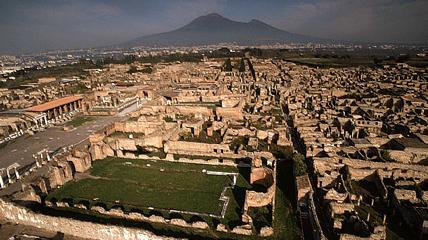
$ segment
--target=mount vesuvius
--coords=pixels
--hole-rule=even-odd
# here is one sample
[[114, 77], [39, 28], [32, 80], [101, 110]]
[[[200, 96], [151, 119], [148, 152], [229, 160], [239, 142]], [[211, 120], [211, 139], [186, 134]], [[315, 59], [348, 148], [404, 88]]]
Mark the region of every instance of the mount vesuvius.
[[178, 29], [168, 32], [144, 36], [131, 40], [120, 45], [128, 47], [143, 46], [151, 47], [174, 46], [193, 46], [215, 44], [221, 43], [252, 44], [287, 43], [325, 42], [327, 40], [288, 32], [271, 26], [259, 20], [252, 20], [249, 22], [239, 22], [228, 19], [218, 14], [213, 13], [205, 16], [198, 17], [188, 24]]

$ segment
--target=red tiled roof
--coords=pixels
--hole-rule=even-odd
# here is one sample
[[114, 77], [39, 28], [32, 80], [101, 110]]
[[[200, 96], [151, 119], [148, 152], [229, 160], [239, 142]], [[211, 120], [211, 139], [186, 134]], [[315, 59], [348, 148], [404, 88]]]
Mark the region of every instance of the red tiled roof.
[[67, 97], [66, 97], [58, 99], [48, 102], [38, 105], [28, 108], [27, 111], [36, 112], [43, 112], [60, 106], [66, 104], [82, 99], [84, 98], [81, 96], [69, 96]]

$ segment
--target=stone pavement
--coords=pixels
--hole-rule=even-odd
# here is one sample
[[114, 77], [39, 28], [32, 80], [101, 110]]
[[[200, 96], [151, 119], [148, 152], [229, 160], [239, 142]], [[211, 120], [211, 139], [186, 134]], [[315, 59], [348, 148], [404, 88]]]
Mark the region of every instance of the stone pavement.
[[135, 103], [115, 116], [95, 117], [94, 121], [87, 122], [73, 130], [67, 132], [59, 127], [52, 127], [43, 132], [38, 132], [32, 136], [21, 136], [0, 149], [0, 168], [5, 168], [16, 162], [20, 164], [22, 167], [35, 162], [35, 160], [32, 155], [47, 147], [51, 151], [55, 151], [63, 147], [82, 142], [92, 133], [112, 123], [126, 118], [126, 114], [136, 109]]

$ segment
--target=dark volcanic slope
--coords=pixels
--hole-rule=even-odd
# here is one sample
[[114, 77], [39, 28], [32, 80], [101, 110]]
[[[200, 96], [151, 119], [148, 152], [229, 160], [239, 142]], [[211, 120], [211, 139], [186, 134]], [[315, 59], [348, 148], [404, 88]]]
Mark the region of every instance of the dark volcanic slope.
[[255, 44], [273, 43], [280, 42], [295, 43], [318, 42], [325, 42], [325, 40], [292, 33], [279, 29], [273, 27], [267, 24], [257, 20], [253, 20], [248, 23], [233, 21], [216, 14], [210, 14], [195, 19], [190, 23], [176, 30], [168, 32], [145, 36], [124, 43], [125, 46], [186, 46], [224, 43]]

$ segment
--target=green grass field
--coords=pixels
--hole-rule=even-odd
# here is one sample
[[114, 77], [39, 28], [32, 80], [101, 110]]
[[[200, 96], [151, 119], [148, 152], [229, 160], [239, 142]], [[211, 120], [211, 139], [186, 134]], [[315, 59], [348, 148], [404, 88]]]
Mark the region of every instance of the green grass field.
[[[113, 205], [119, 202], [121, 206], [132, 208], [142, 208], [169, 209], [219, 215], [223, 206], [223, 201], [218, 200], [224, 188], [233, 182], [229, 176], [219, 176], [207, 175], [201, 171], [205, 169], [215, 171], [238, 172], [238, 168], [232, 167], [177, 163], [172, 162], [109, 158], [108, 159], [93, 162], [93, 166], [90, 172], [94, 178], [88, 178], [66, 184], [62, 187], [50, 193], [48, 199], [62, 199], [85, 200], [101, 202], [107, 205]], [[231, 201], [230, 207], [237, 207], [238, 204]], [[242, 178], [238, 184], [245, 185], [246, 181]], [[234, 198], [232, 191], [227, 191], [232, 199]], [[227, 216], [235, 218], [233, 212]]]
[[[147, 216], [154, 214], [160, 214], [166, 218], [174, 218], [181, 217], [188, 222], [200, 221], [201, 219], [209, 224], [212, 229], [206, 230], [196, 230], [163, 224], [147, 222], [134, 222], [123, 219], [96, 213], [88, 210], [73, 208], [43, 208], [46, 214], [73, 218], [88, 221], [125, 226], [140, 227], [162, 235], [194, 239], [243, 239], [248, 240], [273, 239], [299, 239], [299, 232], [294, 211], [290, 200], [294, 196], [292, 188], [293, 180], [290, 176], [292, 169], [279, 163], [278, 185], [276, 194], [275, 215], [274, 221], [268, 214], [272, 214], [270, 208], [254, 209], [249, 213], [256, 218], [256, 229], [268, 223], [273, 220], [274, 235], [270, 237], [246, 236], [214, 231], [218, 223], [224, 223], [229, 229], [242, 224], [241, 218], [246, 189], [252, 189], [248, 182], [249, 174], [249, 168], [239, 168], [227, 166], [216, 166], [159, 161], [128, 159], [109, 158], [94, 162], [90, 174], [98, 179], [85, 179], [65, 184], [62, 188], [55, 190], [48, 195], [47, 199], [67, 199], [77, 203], [85, 199], [89, 202], [90, 206], [101, 204], [108, 208], [120, 206], [126, 211], [138, 211]], [[164, 211], [153, 211], [140, 207], [130, 205], [131, 203], [146, 206], [152, 203], [153, 207], [160, 207], [164, 205], [204, 212], [219, 211], [219, 195], [221, 191], [231, 180], [226, 177], [201, 177], [203, 169], [215, 171], [236, 172], [240, 173], [235, 189], [227, 189], [227, 196], [231, 197], [224, 219], [220, 219], [209, 217], [196, 217], [190, 214], [177, 214]], [[141, 189], [158, 192], [161, 194], [150, 193], [146, 195], [141, 193]], [[119, 204], [112, 201], [121, 200]], [[99, 200], [93, 201], [97, 196]], [[130, 161], [131, 165], [125, 163]], [[170, 193], [177, 193], [175, 196]], [[161, 167], [164, 171], [160, 172]]]

